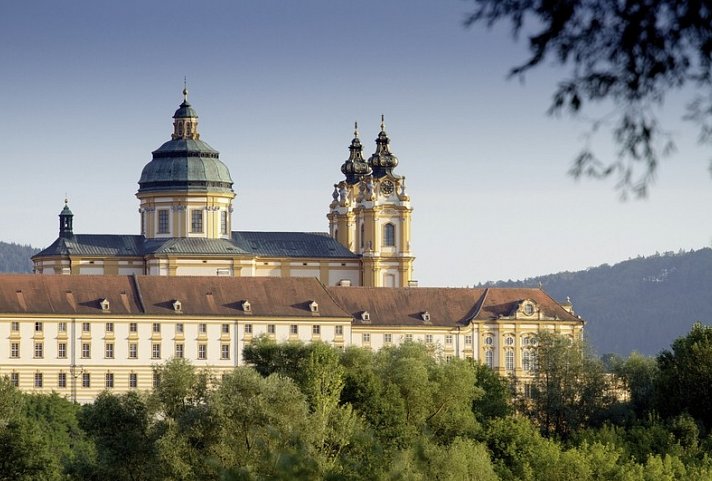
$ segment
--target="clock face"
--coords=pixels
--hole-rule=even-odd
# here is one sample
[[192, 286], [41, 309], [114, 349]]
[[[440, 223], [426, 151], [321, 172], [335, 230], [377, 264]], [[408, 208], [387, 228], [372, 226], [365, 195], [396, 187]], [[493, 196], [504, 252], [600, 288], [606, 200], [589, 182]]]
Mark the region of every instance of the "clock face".
[[381, 192], [385, 195], [390, 195], [394, 190], [394, 186], [392, 182], [390, 181], [386, 181], [381, 184]]

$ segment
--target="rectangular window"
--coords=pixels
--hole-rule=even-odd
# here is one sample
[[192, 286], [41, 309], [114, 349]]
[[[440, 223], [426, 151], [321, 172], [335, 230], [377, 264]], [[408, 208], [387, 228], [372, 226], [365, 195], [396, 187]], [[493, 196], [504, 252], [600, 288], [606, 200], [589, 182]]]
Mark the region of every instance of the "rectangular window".
[[20, 344], [16, 342], [12, 342], [11, 344], [10, 357], [13, 358], [19, 358], [20, 356]]
[[152, 323], [152, 332], [155, 333], [160, 333], [161, 331], [160, 327], [161, 329], [160, 323]]
[[169, 211], [166, 209], [158, 209], [158, 234], [169, 234]]
[[114, 324], [110, 322], [105, 324], [105, 331], [108, 332], [114, 332]]
[[228, 212], [223, 210], [224, 211], [221, 211], [220, 227], [220, 231], [222, 235], [226, 235], [228, 232]]
[[184, 344], [180, 343], [177, 343], [175, 346], [175, 357], [178, 358], [184, 358]]
[[139, 345], [136, 343], [129, 343], [129, 358], [132, 359], [137, 359], [138, 355], [137, 346]]
[[90, 343], [82, 343], [82, 348], [81, 357], [87, 359], [91, 357], [90, 354]]
[[465, 345], [472, 345], [473, 338], [472, 335], [466, 335], [465, 338]]
[[433, 335], [429, 334], [426, 334], [425, 337], [425, 342], [429, 344], [432, 344], [433, 342]]
[[453, 337], [451, 334], [447, 334], [445, 337], [445, 344], [448, 345], [452, 345], [453, 341]]
[[152, 346], [152, 359], [160, 359], [161, 357], [161, 344], [159, 343], [153, 343]]
[[34, 387], [37, 388], [42, 388], [43, 386], [43, 374], [38, 372], [34, 374]]
[[191, 211], [191, 233], [203, 233], [203, 211], [195, 209]]
[[203, 360], [207, 359], [207, 345], [205, 344], [199, 344], [198, 347], [198, 358], [199, 360]]
[[63, 342], [59, 342], [61, 343], [58, 343], [58, 358], [63, 359], [67, 357], [67, 344]]
[[43, 323], [41, 322], [35, 322], [35, 331], [38, 332], [42, 332], [43, 330]]
[[207, 330], [207, 324], [205, 323], [199, 323], [198, 328], [199, 335], [200, 334], [206, 334]]
[[134, 333], [138, 332], [137, 331], [137, 323], [135, 322], [131, 322], [129, 325], [129, 332]]
[[58, 388], [66, 388], [67, 384], [66, 382], [67, 380], [66, 373], [62, 372], [61, 372], [59, 373], [58, 374]]
[[221, 332], [224, 334], [229, 334], [230, 330], [230, 325], [228, 324], [222, 324], [221, 328]]
[[339, 325], [338, 325], [336, 326], [335, 327], [335, 335], [338, 336], [343, 336], [343, 326]]
[[19, 387], [19, 373], [13, 372], [12, 372], [10, 376], [10, 380], [12, 385], [15, 387]]
[[268, 324], [267, 329], [268, 334], [273, 335], [276, 333], [276, 326], [273, 324]]
[[19, 331], [19, 322], [17, 321], [12, 321], [11, 324], [11, 331], [15, 332]]
[[294, 324], [293, 324], [291, 325], [290, 326], [290, 334], [293, 335], [298, 335], [298, 325]]
[[177, 323], [175, 327], [176, 327], [176, 334], [183, 334], [184, 332], [184, 327], [183, 323]]
[[112, 373], [106, 373], [105, 376], [105, 388], [109, 389], [114, 387], [114, 374]]
[[245, 324], [244, 327], [244, 333], [247, 334], [252, 334], [253, 330], [253, 328], [252, 324]]
[[135, 373], [130, 373], [129, 376], [129, 387], [133, 389], [137, 388], [138, 386], [138, 381], [137, 374]]
[[91, 331], [91, 327], [89, 322], [83, 322], [82, 325], [82, 332], [88, 333]]
[[158, 388], [160, 385], [160, 380], [161, 382], [160, 375], [158, 372], [153, 372], [152, 383], [152, 384], [154, 388]]
[[413, 340], [413, 335], [411, 334], [406, 334], [405, 337], [405, 341], [408, 342], [412, 342]]
[[82, 376], [82, 387], [85, 388], [90, 388], [91, 386], [91, 377], [89, 373], [83, 373]]
[[230, 359], [230, 345], [228, 344], [222, 344], [221, 347], [221, 359], [226, 360]]
[[392, 344], [392, 334], [388, 333], [384, 334], [384, 343], [390, 344], [391, 342]]
[[66, 322], [59, 322], [58, 325], [58, 332], [62, 333], [66, 332]]
[[113, 359], [114, 357], [114, 344], [112, 343], [106, 343], [105, 346], [105, 358], [109, 359]]
[[362, 340], [363, 344], [370, 344], [370, 333], [363, 333], [362, 336]]
[[43, 343], [41, 342], [35, 342], [34, 345], [34, 358], [43, 358]]
[[313, 325], [312, 328], [312, 335], [315, 336], [321, 335], [320, 334], [320, 325]]

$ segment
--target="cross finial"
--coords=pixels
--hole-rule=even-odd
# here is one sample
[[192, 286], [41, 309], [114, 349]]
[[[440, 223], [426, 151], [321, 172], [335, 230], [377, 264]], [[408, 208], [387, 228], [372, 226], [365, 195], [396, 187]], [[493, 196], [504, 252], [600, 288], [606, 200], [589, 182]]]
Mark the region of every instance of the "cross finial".
[[354, 122], [354, 137], [358, 137], [359, 133], [358, 132], [358, 123], [356, 122]]
[[188, 95], [187, 80], [187, 76], [184, 76], [184, 90], [183, 88], [184, 101], [186, 101], [187, 103]]
[[380, 125], [381, 131], [385, 131], [385, 125], [384, 118], [384, 114], [381, 114], [381, 123]]

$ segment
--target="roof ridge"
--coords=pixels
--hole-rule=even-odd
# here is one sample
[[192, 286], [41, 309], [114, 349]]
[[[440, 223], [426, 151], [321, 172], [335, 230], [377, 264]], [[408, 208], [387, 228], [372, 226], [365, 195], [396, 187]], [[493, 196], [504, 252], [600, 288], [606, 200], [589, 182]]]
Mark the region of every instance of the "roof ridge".
[[137, 275], [133, 272], [130, 277], [134, 286], [138, 302], [138, 306], [141, 312], [145, 314], [146, 313], [144, 301], [143, 297], [138, 281]]
[[[329, 287], [322, 283], [320, 279], [316, 277], [314, 278], [328, 296], [334, 303], [339, 309], [345, 313], [347, 317], [351, 318], [353, 321], [353, 317], [345, 308], [340, 302], [336, 300], [330, 291]], [[330, 287], [336, 287], [335, 285]]]
[[490, 288], [486, 287], [485, 289], [484, 287], [484, 292], [478, 301], [476, 302], [475, 306], [475, 311], [473, 315], [470, 319], [470, 321], [472, 321], [476, 319], [479, 315], [487, 299], [489, 292]]

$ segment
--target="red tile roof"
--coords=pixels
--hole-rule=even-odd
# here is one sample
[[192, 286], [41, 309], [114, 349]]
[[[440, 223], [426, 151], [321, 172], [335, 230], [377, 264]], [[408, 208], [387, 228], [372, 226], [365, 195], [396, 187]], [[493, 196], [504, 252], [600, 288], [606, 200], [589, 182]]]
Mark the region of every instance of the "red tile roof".
[[[353, 318], [355, 324], [371, 324], [375, 326], [431, 326], [454, 327], [476, 321], [490, 321], [513, 316], [524, 300], [532, 300], [545, 319], [575, 322], [583, 322], [568, 312], [542, 290], [535, 288], [399, 288], [325, 287], [315, 278], [222, 277], [94, 276], [0, 275], [0, 314], [17, 314], [102, 315], [101, 303], [105, 299], [110, 303], [108, 313], [114, 315], [193, 316], [233, 316], [252, 315], [262, 317], [312, 317]], [[318, 305], [318, 313], [312, 313], [309, 305], [314, 300]], [[174, 301], [181, 301], [180, 313], [174, 307]], [[244, 300], [250, 303], [250, 312], [245, 311]], [[363, 320], [363, 312], [368, 312], [370, 319]]]

